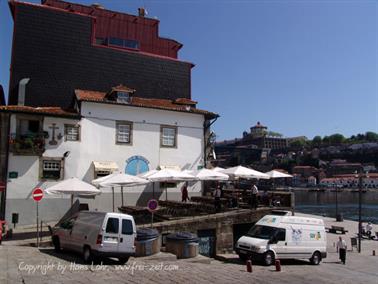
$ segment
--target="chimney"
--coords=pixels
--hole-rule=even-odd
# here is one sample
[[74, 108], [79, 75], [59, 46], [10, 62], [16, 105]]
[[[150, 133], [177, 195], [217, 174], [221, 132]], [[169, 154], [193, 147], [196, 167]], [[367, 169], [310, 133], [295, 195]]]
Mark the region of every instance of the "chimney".
[[138, 8], [138, 16], [143, 17], [147, 16], [146, 15], [146, 11], [145, 8]]
[[24, 78], [19, 81], [18, 98], [18, 105], [20, 106], [24, 106], [25, 104], [25, 94], [26, 86], [30, 80], [30, 78]]

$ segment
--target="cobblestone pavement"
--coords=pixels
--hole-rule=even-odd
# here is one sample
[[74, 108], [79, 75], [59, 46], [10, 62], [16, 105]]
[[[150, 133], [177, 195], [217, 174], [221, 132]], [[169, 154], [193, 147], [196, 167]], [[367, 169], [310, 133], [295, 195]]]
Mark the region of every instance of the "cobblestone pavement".
[[[52, 248], [38, 248], [19, 245], [26, 243], [15, 241], [4, 242], [0, 247], [0, 284], [7, 283], [107, 283], [165, 283], [197, 283], [294, 283], [361, 283], [365, 284], [378, 283], [378, 241], [368, 240], [362, 240], [362, 253], [348, 250], [346, 265], [340, 265], [334, 244], [337, 240], [339, 235], [327, 233], [327, 248], [328, 256], [319, 266], [311, 266], [308, 261], [282, 261], [282, 272], [276, 272], [274, 266], [266, 267], [253, 263], [253, 273], [248, 273], [244, 264], [239, 261], [236, 256], [229, 258], [227, 262], [212, 260], [202, 257], [185, 260], [176, 260], [173, 255], [161, 253], [152, 257], [140, 258], [131, 258], [126, 265], [120, 265], [115, 261], [109, 260], [103, 265], [84, 265], [80, 256], [68, 252], [55, 253]], [[331, 218], [323, 218], [327, 227], [334, 225], [344, 226], [348, 231], [344, 238], [350, 245], [350, 237], [354, 237], [357, 227], [357, 223], [352, 221], [336, 222]], [[378, 231], [378, 225], [374, 225], [374, 231]], [[371, 255], [375, 249], [377, 256]]]
[[306, 261], [282, 261], [282, 272], [276, 272], [274, 266], [268, 267], [253, 264], [253, 272], [248, 274], [244, 265], [235, 258], [226, 263], [214, 260], [207, 263], [195, 263], [188, 260], [174, 260], [163, 256], [150, 259], [146, 258], [142, 259], [131, 258], [126, 265], [120, 265], [115, 261], [109, 260], [103, 265], [86, 265], [82, 263], [80, 256], [65, 252], [55, 253], [52, 248], [39, 249], [31, 247], [6, 245], [0, 247], [0, 283], [116, 283], [222, 283], [314, 283], [341, 283], [377, 283], [378, 275], [378, 256], [360, 255], [356, 252], [349, 252], [346, 266], [338, 262], [336, 253], [330, 253], [328, 258], [323, 261], [319, 266], [312, 266]]

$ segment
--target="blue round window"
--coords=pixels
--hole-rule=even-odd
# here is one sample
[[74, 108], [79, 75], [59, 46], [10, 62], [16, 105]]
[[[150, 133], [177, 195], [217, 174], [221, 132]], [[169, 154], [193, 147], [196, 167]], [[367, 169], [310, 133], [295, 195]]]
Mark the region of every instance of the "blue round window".
[[126, 174], [135, 175], [149, 171], [149, 164], [148, 160], [141, 156], [131, 156], [126, 162], [125, 172]]

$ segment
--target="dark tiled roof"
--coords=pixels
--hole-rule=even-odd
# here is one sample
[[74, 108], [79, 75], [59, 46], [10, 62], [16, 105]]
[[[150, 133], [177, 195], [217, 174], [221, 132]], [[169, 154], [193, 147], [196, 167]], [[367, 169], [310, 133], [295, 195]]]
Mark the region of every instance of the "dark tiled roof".
[[76, 112], [72, 110], [65, 110], [59, 107], [35, 107], [37, 108], [26, 106], [11, 105], [7, 106], [0, 106], [0, 112], [14, 112], [23, 113], [40, 114], [50, 116], [59, 116], [64, 117], [79, 118], [79, 114]]
[[[142, 107], [167, 110], [185, 112], [191, 113], [202, 114], [210, 119], [218, 117], [218, 114], [204, 110], [198, 109], [191, 106], [194, 102], [190, 100], [187, 101], [191, 103], [186, 104], [188, 105], [183, 105], [184, 100], [179, 103], [179, 104], [174, 101], [176, 100], [160, 99], [150, 99], [138, 97], [133, 96], [130, 103], [126, 104], [128, 106]], [[92, 91], [88, 90], [75, 90], [76, 98], [80, 101], [85, 101], [92, 102], [113, 104], [124, 105], [126, 103], [119, 103], [115, 101], [107, 100], [105, 92]]]

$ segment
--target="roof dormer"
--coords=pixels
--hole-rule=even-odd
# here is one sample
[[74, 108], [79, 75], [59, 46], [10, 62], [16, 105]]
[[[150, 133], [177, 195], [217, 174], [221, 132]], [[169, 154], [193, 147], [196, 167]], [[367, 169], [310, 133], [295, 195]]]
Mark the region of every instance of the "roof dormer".
[[112, 87], [111, 91], [108, 93], [107, 94], [105, 98], [111, 101], [115, 101], [118, 103], [123, 103], [127, 104], [131, 102], [132, 95], [134, 94], [136, 90], [134, 89], [132, 89], [122, 85], [119, 85], [115, 87]]

